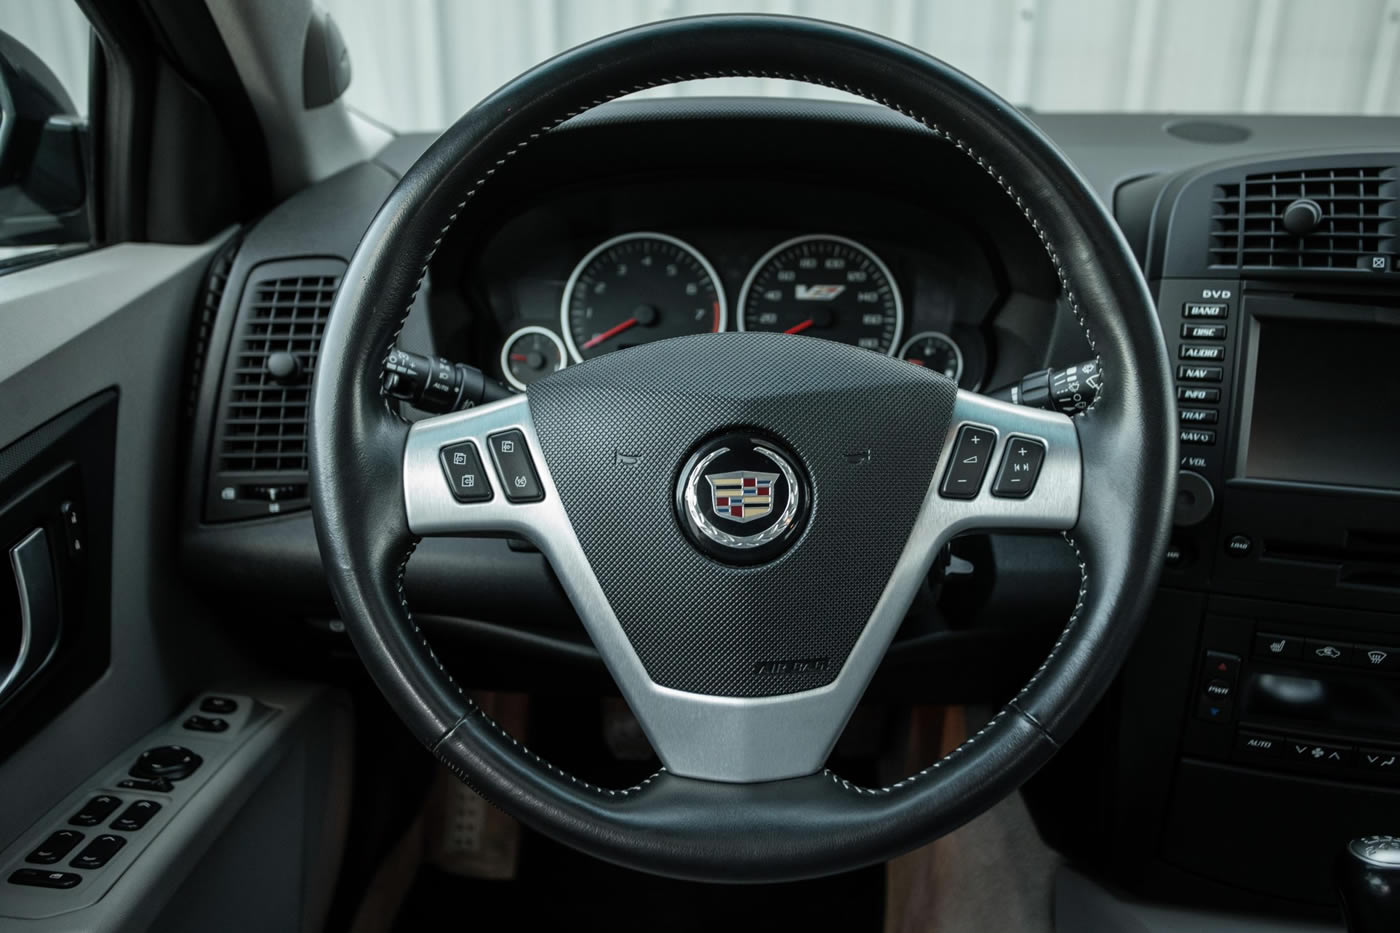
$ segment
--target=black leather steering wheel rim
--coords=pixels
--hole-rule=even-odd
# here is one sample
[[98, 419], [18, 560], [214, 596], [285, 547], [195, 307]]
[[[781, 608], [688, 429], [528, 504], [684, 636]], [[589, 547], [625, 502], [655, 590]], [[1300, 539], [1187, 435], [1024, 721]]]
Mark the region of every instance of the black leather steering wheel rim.
[[[1170, 369], [1152, 301], [1127, 244], [1095, 196], [1053, 144], [1024, 116], [968, 77], [917, 51], [871, 34], [816, 21], [760, 16], [717, 16], [668, 21], [609, 36], [559, 56], [501, 88], [446, 131], [402, 179], [365, 234], [336, 298], [316, 374], [311, 423], [311, 487], [316, 528], [329, 584], [356, 648], [378, 687], [417, 737], [461, 779], [511, 814], [555, 839], [621, 865], [672, 876], [721, 881], [772, 881], [817, 876], [886, 859], [949, 832], [1021, 786], [1082, 722], [1121, 666], [1151, 599], [1170, 529], [1177, 457]], [[438, 661], [412, 617], [402, 590], [403, 569], [414, 546], [400, 481], [408, 429], [381, 394], [383, 365], [441, 238], [512, 155], [572, 116], [632, 91], [683, 80], [728, 76], [791, 78], [845, 90], [896, 110], [922, 123], [988, 172], [1018, 205], [1043, 241], [1070, 304], [1096, 354], [1103, 381], [1096, 404], [1076, 418], [1085, 490], [1076, 526], [1066, 535], [1078, 553], [1083, 581], [1075, 612], [1039, 672], [983, 729], [936, 765], [887, 788], [860, 788], [828, 772], [766, 783], [719, 783], [659, 772], [633, 788], [597, 788], [555, 768], [513, 739], [471, 702]]]

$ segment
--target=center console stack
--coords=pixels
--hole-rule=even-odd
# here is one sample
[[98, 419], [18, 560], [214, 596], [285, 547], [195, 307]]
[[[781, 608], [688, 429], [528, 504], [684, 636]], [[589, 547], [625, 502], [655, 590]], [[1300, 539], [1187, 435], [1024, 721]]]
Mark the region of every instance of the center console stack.
[[[1175, 377], [1181, 467], [1175, 526], [1155, 611], [1098, 729], [1100, 763], [1109, 775], [1099, 792], [1134, 801], [1135, 824], [1107, 825], [1100, 852], [1120, 852], [1114, 872], [1131, 887], [1206, 890], [1213, 899], [1253, 899], [1266, 908], [1310, 903], [1324, 914], [1335, 908], [1330, 862], [1352, 836], [1400, 831], [1400, 216], [1400, 152], [1368, 151], [1216, 164], [1180, 175], [1145, 179], [1120, 187], [1115, 210], [1156, 292], [1159, 314]], [[1049, 832], [1084, 837], [1048, 818]]]

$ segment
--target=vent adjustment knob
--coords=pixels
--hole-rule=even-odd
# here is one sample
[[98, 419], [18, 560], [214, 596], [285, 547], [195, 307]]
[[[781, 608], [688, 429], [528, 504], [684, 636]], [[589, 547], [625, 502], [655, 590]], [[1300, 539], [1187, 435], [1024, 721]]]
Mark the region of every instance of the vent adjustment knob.
[[1323, 211], [1317, 202], [1309, 198], [1299, 198], [1288, 204], [1283, 213], [1283, 224], [1286, 230], [1298, 237], [1304, 236], [1314, 231], [1320, 224], [1323, 218]]
[[301, 381], [303, 369], [299, 360], [294, 354], [284, 351], [278, 351], [269, 355], [265, 365], [267, 373], [274, 382], [283, 385], [291, 385]]

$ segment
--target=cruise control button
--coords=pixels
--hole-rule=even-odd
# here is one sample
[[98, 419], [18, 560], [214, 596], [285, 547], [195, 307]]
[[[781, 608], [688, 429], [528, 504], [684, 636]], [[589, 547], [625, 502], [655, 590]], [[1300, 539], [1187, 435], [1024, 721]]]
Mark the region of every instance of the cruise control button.
[[51, 864], [59, 861], [65, 856], [84, 838], [83, 834], [74, 830], [60, 830], [53, 833], [41, 844], [26, 857], [25, 861], [36, 864]]
[[1013, 436], [1007, 442], [1000, 467], [992, 488], [992, 495], [1000, 497], [1021, 498], [1030, 494], [1036, 483], [1045, 455], [1045, 448], [1041, 442], [1027, 438]]
[[96, 837], [68, 864], [72, 867], [91, 870], [102, 867], [127, 843], [124, 837], [112, 834], [104, 834]]
[[941, 495], [947, 498], [962, 499], [972, 499], [978, 495], [996, 442], [996, 433], [989, 429], [965, 424], [959, 431], [941, 489]]
[[128, 832], [132, 832], [142, 829], [161, 808], [161, 804], [150, 800], [137, 800], [130, 805], [110, 824], [112, 829]]
[[520, 430], [510, 430], [489, 436], [488, 441], [492, 458], [506, 498], [513, 503], [542, 501], [544, 495], [523, 434]]
[[468, 441], [442, 447], [440, 454], [440, 461], [448, 484], [456, 501], [467, 503], [489, 501], [494, 497], [475, 444]]
[[27, 886], [60, 889], [72, 888], [78, 885], [82, 879], [80, 875], [74, 873], [57, 871], [47, 871], [26, 868], [15, 871], [9, 876], [8, 883]]
[[106, 820], [117, 808], [121, 802], [119, 798], [108, 795], [99, 795], [89, 800], [78, 813], [69, 819], [70, 825], [87, 826], [95, 826]]
[[1179, 380], [1187, 382], [1221, 382], [1223, 378], [1223, 367], [1215, 366], [1179, 365], [1177, 371], [1177, 376]]
[[1199, 403], [1219, 403], [1221, 396], [1220, 389], [1216, 388], [1202, 387], [1182, 386], [1177, 388], [1177, 399], [1181, 401]]

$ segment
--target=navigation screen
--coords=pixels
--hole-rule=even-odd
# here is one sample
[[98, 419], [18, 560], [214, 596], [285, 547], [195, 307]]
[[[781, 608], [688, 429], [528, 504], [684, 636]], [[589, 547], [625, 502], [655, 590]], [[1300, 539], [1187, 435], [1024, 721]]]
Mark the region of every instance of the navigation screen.
[[1259, 337], [1251, 424], [1244, 472], [1250, 478], [1400, 489], [1400, 327], [1337, 321], [1258, 318]]

